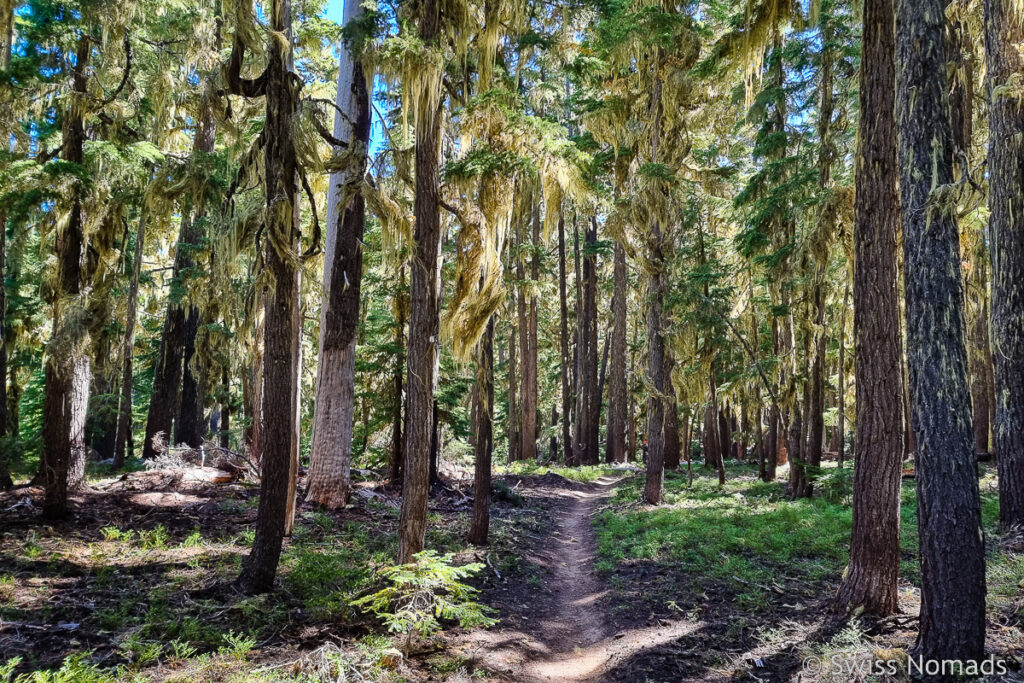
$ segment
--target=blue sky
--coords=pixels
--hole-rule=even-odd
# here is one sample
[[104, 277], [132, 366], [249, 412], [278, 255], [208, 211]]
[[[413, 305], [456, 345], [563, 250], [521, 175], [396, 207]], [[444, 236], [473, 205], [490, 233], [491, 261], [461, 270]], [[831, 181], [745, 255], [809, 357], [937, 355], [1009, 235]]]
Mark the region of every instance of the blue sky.
[[345, 0], [328, 0], [326, 4], [325, 17], [340, 24], [342, 22], [344, 3]]

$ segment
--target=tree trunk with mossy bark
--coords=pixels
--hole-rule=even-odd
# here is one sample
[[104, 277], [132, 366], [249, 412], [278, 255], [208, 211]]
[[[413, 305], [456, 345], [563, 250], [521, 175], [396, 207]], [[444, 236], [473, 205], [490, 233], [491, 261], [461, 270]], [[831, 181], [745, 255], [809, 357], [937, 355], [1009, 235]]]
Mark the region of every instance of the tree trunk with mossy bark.
[[614, 247], [612, 312], [613, 322], [611, 336], [608, 416], [605, 461], [609, 463], [617, 463], [624, 462], [626, 458], [626, 415], [628, 405], [626, 380], [627, 300], [626, 302], [628, 286], [625, 247], [617, 240]]
[[[660, 223], [655, 219], [649, 223], [647, 266], [648, 271], [647, 306], [648, 379], [651, 386], [651, 394], [648, 399], [648, 426], [647, 431], [648, 453], [644, 494], [644, 502], [656, 505], [661, 503], [663, 499], [665, 452], [665, 396], [669, 381], [666, 370], [665, 328], [663, 308], [666, 290], [664, 270], [664, 237]], [[660, 76], [656, 75], [653, 83], [651, 105], [653, 120], [651, 154], [652, 161], [657, 162], [660, 142], [662, 109]], [[660, 48], [656, 60], [655, 74], [661, 54]]]
[[[181, 405], [179, 401], [185, 372], [184, 357], [191, 338], [194, 347], [194, 334], [190, 334], [188, 316], [199, 314], [185, 303], [186, 286], [183, 280], [194, 265], [193, 253], [200, 240], [200, 226], [204, 219], [204, 205], [201, 196], [194, 206], [187, 202], [182, 212], [166, 312], [162, 331], [150, 398], [142, 454], [143, 459], [150, 459], [157, 454], [153, 446], [153, 437], [162, 432], [168, 444], [173, 443], [175, 417], [180, 415]], [[201, 103], [200, 122], [193, 144], [192, 156], [197, 159], [214, 152], [217, 131], [213, 108], [215, 95], [209, 85]], [[194, 425], [196, 399], [193, 391], [189, 399], [191, 408], [187, 418]], [[193, 435], [190, 440], [195, 443], [196, 439]], [[198, 324], [198, 316], [193, 320]]]
[[124, 466], [127, 455], [128, 438], [132, 428], [133, 366], [139, 283], [145, 239], [145, 215], [140, 215], [138, 224], [131, 280], [129, 291], [127, 319], [122, 349], [122, 370], [121, 387], [113, 465], [112, 469], [117, 470]]
[[[43, 516], [48, 519], [57, 519], [67, 515], [67, 491], [77, 489], [84, 483], [86, 456], [85, 427], [90, 385], [89, 330], [88, 312], [82, 301], [83, 292], [82, 255], [86, 245], [80, 188], [75, 187], [67, 223], [58, 230], [55, 239], [57, 262], [56, 286], [52, 296], [53, 324], [45, 365], [42, 447], [42, 466], [44, 489]], [[63, 160], [80, 167], [84, 161], [85, 130], [82, 110], [86, 98], [91, 39], [84, 35], [79, 38], [72, 78], [73, 97], [64, 115], [63, 128]]]
[[[415, 249], [412, 257], [411, 298], [407, 363], [407, 402], [403, 495], [399, 523], [398, 563], [407, 563], [424, 547], [426, 527], [430, 451], [432, 442], [434, 391], [438, 349], [437, 326], [439, 291], [439, 254], [441, 237], [438, 162], [441, 117], [436, 102], [441, 94], [421, 92], [416, 116], [414, 230]], [[436, 0], [425, 0], [418, 6], [419, 39], [429, 46], [439, 37], [439, 9]]]
[[991, 324], [996, 392], [995, 447], [998, 462], [1000, 522], [1004, 528], [1024, 524], [1024, 201], [1021, 196], [1024, 177], [1024, 104], [1011, 79], [1018, 79], [1024, 71], [1024, 60], [1018, 47], [1024, 43], [1024, 17], [1018, 4], [1005, 0], [985, 0], [985, 45], [989, 100], [989, 153], [988, 158], [992, 280]]
[[913, 653], [926, 659], [971, 661], [984, 656], [985, 626], [985, 562], [980, 500], [974, 453], [965, 341], [963, 292], [952, 163], [953, 149], [951, 125], [947, 98], [944, 1], [938, 0], [901, 1], [896, 4], [896, 109], [899, 138], [900, 197], [902, 207], [907, 346], [912, 431], [915, 445], [921, 574], [920, 632]]
[[[365, 223], [365, 203], [360, 187], [365, 167], [365, 151], [368, 147], [370, 130], [369, 95], [362, 62], [353, 52], [353, 45], [349, 42], [341, 52], [333, 137], [345, 141], [359, 155], [354, 167], [333, 173], [329, 185], [320, 339], [312, 447], [306, 500], [331, 509], [343, 507], [349, 495], [351, 454], [354, 422], [355, 392], [355, 357], [362, 273], [362, 255], [361, 244]], [[346, 2], [344, 24], [352, 27], [363, 14], [362, 4], [351, 1]]]
[[570, 416], [572, 396], [570, 386], [570, 380], [572, 373], [572, 359], [569, 353], [568, 309], [566, 263], [565, 226], [564, 215], [560, 209], [557, 223], [558, 237], [559, 283], [560, 338], [561, 398], [562, 411], [561, 440], [562, 461], [568, 464], [572, 462], [572, 445]]
[[[246, 593], [262, 593], [272, 589], [289, 520], [289, 492], [292, 488], [298, 391], [296, 362], [299, 356], [296, 348], [299, 299], [297, 208], [297, 181], [298, 165], [292, 130], [297, 93], [293, 87], [291, 45], [291, 0], [273, 0], [268, 18], [271, 30], [285, 38], [270, 40], [267, 47], [268, 63], [262, 79], [262, 93], [266, 99], [265, 146], [265, 173], [267, 212], [265, 263], [272, 276], [272, 284], [265, 296], [262, 406], [263, 420], [259, 444], [261, 477], [255, 539], [250, 554], [246, 557], [237, 584]], [[245, 50], [240, 37], [236, 35], [232, 51], [232, 90], [238, 94], [253, 94], [239, 87], [237, 76]]]

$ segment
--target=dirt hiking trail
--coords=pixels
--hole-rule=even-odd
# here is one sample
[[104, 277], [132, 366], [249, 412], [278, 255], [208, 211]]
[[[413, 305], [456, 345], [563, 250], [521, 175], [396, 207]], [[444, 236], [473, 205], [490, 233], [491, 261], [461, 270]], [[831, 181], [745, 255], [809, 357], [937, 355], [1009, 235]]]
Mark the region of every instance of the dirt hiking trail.
[[530, 499], [546, 499], [553, 526], [541, 538], [524, 533], [526, 558], [538, 566], [542, 575], [531, 584], [509, 588], [499, 601], [503, 619], [493, 630], [470, 633], [460, 647], [464, 656], [500, 676], [528, 683], [546, 681], [602, 681], [604, 675], [618, 663], [644, 650], [675, 640], [693, 629], [696, 625], [686, 621], [620, 631], [614, 627], [616, 619], [605, 597], [608, 592], [594, 568], [598, 545], [591, 521], [600, 503], [610, 496], [620, 478], [604, 477], [592, 484], [576, 484], [555, 475], [523, 479], [521, 490]]

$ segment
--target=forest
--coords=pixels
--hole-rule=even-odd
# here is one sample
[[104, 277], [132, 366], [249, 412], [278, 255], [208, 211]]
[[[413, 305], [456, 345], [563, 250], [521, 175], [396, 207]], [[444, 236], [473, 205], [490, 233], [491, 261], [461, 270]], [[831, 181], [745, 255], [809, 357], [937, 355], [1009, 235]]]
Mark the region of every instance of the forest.
[[115, 681], [532, 682], [1024, 680], [1024, 4], [1019, 0], [0, 0], [0, 452], [0, 683], [103, 683]]

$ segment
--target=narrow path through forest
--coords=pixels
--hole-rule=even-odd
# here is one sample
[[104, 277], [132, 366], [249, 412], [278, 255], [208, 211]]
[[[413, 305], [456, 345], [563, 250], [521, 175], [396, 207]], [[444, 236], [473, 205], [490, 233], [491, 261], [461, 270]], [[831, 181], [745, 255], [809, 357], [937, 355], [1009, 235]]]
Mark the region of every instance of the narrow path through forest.
[[600, 503], [608, 497], [621, 479], [606, 476], [592, 484], [573, 484], [558, 477], [542, 477], [534, 484], [524, 482], [524, 496], [549, 498], [552, 527], [528, 545], [527, 558], [539, 567], [543, 575], [533, 582], [514, 589], [511, 598], [503, 604], [501, 625], [489, 631], [471, 633], [466, 640], [464, 654], [483, 668], [517, 681], [600, 681], [620, 661], [685, 635], [695, 627], [693, 623], [682, 621], [626, 630], [616, 629], [616, 616], [604, 598], [609, 591], [594, 568], [597, 546], [592, 519]]

